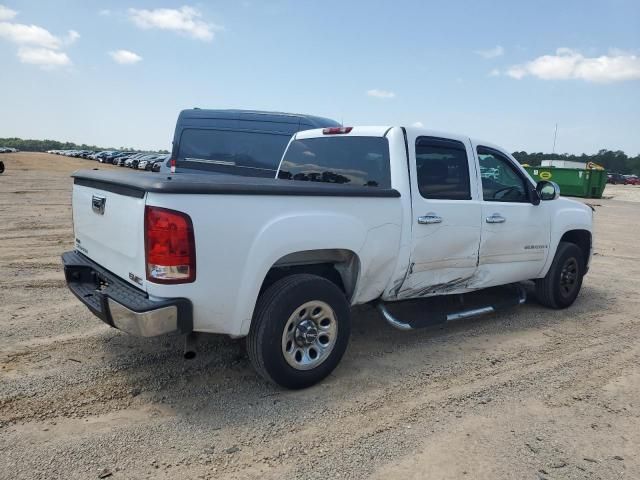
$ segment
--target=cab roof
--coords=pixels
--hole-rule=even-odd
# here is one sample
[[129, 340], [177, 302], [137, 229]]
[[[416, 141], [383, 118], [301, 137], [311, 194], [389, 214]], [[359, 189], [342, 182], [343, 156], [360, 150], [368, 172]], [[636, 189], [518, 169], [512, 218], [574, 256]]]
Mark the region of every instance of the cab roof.
[[[360, 136], [383, 137], [393, 126], [354, 126], [349, 133], [345, 133], [329, 135], [326, 136]], [[311, 138], [324, 136], [323, 129], [312, 129], [308, 130], [297, 132], [294, 138], [298, 139]]]
[[341, 136], [360, 136], [385, 137], [391, 128], [405, 128], [409, 134], [448, 138], [463, 141], [471, 141], [473, 144], [488, 147], [499, 151], [511, 157], [511, 154], [503, 148], [490, 142], [460, 134], [433, 130], [423, 127], [417, 127], [390, 126], [353, 126], [348, 133], [324, 134], [321, 128], [302, 131], [295, 134], [294, 139], [302, 139], [318, 137]]

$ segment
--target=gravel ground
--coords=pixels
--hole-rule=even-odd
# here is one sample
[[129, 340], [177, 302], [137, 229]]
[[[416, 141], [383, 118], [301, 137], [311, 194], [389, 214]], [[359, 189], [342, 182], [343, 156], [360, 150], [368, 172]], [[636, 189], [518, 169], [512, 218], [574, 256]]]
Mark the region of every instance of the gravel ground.
[[603, 196], [606, 199], [613, 199], [621, 201], [640, 202], [640, 185], [619, 185], [607, 184]]
[[258, 378], [249, 365], [242, 342], [214, 336], [201, 339], [198, 358], [184, 362], [180, 338], [140, 339], [127, 336], [100, 323], [66, 290], [59, 260], [60, 253], [72, 248], [69, 172], [96, 164], [51, 155], [22, 153], [1, 155], [8, 169], [0, 178], [0, 410], [0, 479], [183, 478], [397, 478], [640, 479], [640, 318], [640, 259], [636, 243], [640, 234], [640, 188], [609, 185], [604, 195], [614, 199], [588, 200], [596, 209], [596, 254], [579, 299], [568, 311], [549, 311], [531, 300], [521, 308], [474, 320], [460, 321], [442, 328], [409, 333], [393, 330], [369, 307], [354, 312], [353, 340], [340, 366], [324, 383], [301, 392], [282, 391]]

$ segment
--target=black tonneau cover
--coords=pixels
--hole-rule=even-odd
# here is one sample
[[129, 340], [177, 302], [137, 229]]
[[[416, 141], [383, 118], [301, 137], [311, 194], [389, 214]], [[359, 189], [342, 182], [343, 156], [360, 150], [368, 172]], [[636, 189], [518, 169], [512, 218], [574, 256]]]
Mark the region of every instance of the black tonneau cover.
[[356, 197], [400, 197], [400, 193], [394, 189], [314, 182], [265, 178], [245, 177], [221, 174], [217, 175], [187, 174], [189, 173], [171, 174], [132, 172], [118, 172], [95, 170], [80, 170], [73, 173], [74, 184], [91, 187], [102, 190], [143, 199], [146, 192], [173, 194], [198, 194], [259, 195], [320, 196]]

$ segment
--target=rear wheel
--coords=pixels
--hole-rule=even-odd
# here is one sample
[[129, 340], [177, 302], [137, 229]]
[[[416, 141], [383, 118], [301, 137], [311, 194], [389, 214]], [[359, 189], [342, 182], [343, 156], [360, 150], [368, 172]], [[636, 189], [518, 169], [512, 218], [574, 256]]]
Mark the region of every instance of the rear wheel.
[[305, 388], [318, 382], [331, 373], [340, 361], [346, 349], [350, 333], [350, 316], [349, 305], [343, 292], [333, 283], [323, 277], [307, 274], [296, 274], [281, 279], [268, 288], [259, 298], [247, 340], [247, 349], [251, 362], [261, 376], [281, 386], [293, 389]]
[[0, 174], [4, 173], [5, 167], [3, 162], [1, 160], [0, 162]]
[[560, 242], [553, 262], [547, 274], [544, 278], [536, 280], [536, 294], [539, 302], [548, 307], [556, 309], [561, 309], [566, 308], [573, 304], [580, 291], [585, 270], [583, 251], [575, 244], [567, 242]]

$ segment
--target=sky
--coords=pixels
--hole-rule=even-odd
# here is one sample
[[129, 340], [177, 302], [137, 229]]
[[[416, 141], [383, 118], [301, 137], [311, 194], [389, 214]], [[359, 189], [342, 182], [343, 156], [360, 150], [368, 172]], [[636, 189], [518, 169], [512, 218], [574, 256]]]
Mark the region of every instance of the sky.
[[558, 126], [556, 153], [594, 153], [604, 148], [640, 155], [640, 0], [439, 1], [237, 0], [186, 1], [0, 0], [0, 137], [43, 138], [104, 146], [169, 149], [178, 112], [186, 108], [232, 108], [280, 111], [324, 116], [352, 125], [415, 125], [484, 139], [512, 151], [552, 151], [556, 122]]

